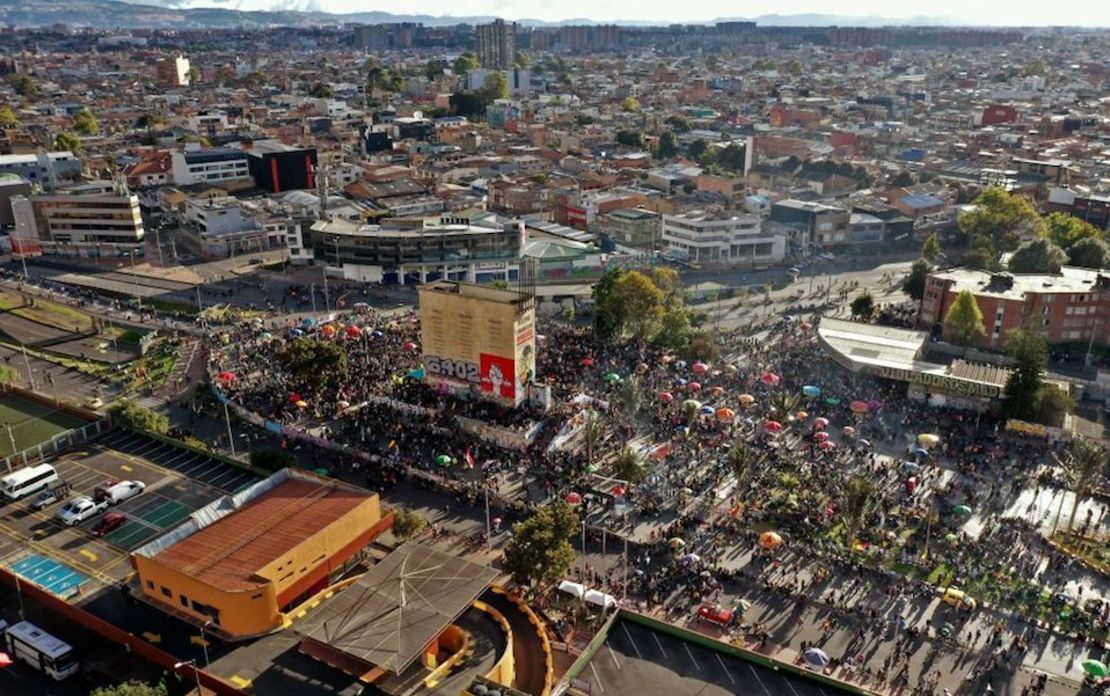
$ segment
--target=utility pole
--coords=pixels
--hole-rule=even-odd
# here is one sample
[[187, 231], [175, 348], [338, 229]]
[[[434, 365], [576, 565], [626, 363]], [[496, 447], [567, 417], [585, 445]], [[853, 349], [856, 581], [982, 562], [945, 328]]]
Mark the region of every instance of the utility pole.
[[11, 464], [11, 457], [18, 453], [18, 449], [10, 423], [6, 422], [4, 423], [12, 448], [11, 456], [5, 458], [5, 462], [7, 466], [7, 471], [10, 473], [12, 469]]
[[142, 306], [142, 300], [138, 288], [137, 275], [135, 265], [135, 255], [138, 251], [133, 249], [129, 254], [133, 276], [133, 280], [132, 281], [135, 286], [135, 295], [137, 303], [137, 308], [141, 320]]
[[487, 547], [492, 550], [492, 542], [489, 500], [489, 491], [488, 482], [483, 484], [485, 503], [486, 536]]
[[21, 342], [20, 344], [22, 353], [24, 359], [27, 372], [28, 382], [32, 391], [36, 389], [34, 378], [25, 344]]
[[229, 444], [232, 458], [236, 457], [233, 432], [231, 427], [228, 406], [226, 401], [224, 401], [225, 420], [229, 439]]

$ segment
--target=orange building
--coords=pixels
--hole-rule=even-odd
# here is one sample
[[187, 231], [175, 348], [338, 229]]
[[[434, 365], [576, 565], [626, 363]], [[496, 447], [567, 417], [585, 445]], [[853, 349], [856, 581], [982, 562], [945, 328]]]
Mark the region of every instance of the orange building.
[[210, 630], [231, 640], [261, 635], [281, 628], [286, 624], [284, 612], [324, 589], [347, 569], [348, 562], [369, 542], [389, 526], [393, 518], [382, 519], [378, 495], [331, 479], [322, 478], [299, 470], [285, 469], [233, 496], [224, 497], [193, 513], [188, 521], [134, 551], [131, 556], [144, 598], [168, 612], [197, 623], [210, 622]]

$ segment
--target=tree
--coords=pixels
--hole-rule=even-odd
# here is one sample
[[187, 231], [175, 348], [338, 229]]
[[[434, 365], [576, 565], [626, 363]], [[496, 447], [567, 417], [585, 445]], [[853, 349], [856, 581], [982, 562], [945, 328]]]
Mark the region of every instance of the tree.
[[641, 105], [638, 99], [632, 96], [628, 96], [622, 100], [620, 105], [622, 110], [629, 113], [634, 113], [640, 111]]
[[1095, 269], [1105, 268], [1110, 262], [1110, 245], [1098, 237], [1086, 237], [1076, 242], [1066, 250], [1069, 265]]
[[1068, 485], [1074, 496], [1067, 528], [1069, 532], [1073, 530], [1078, 507], [1084, 494], [1102, 481], [1107, 461], [1107, 452], [1100, 444], [1086, 437], [1077, 436], [1072, 442], [1067, 453], [1062, 462], [1064, 472]]
[[58, 134], [55, 139], [55, 146], [60, 150], [73, 152], [77, 152], [81, 147], [81, 142], [75, 134], [68, 132], [63, 132]]
[[330, 376], [334, 374], [345, 374], [347, 367], [347, 357], [345, 352], [334, 342], [311, 337], [299, 337], [288, 343], [277, 353], [277, 357], [288, 372], [298, 379], [320, 385], [321, 376]]
[[596, 411], [588, 410], [582, 413], [582, 435], [588, 464], [592, 464], [597, 453], [598, 448], [605, 438], [609, 427]]
[[854, 318], [865, 320], [869, 320], [873, 317], [875, 310], [874, 300], [870, 292], [864, 290], [852, 301], [850, 306], [851, 314]]
[[137, 681], [126, 681], [111, 687], [101, 687], [90, 692], [90, 696], [167, 696], [167, 689], [164, 683], [152, 685]]
[[294, 466], [297, 460], [288, 452], [275, 450], [251, 450], [249, 454], [248, 460], [251, 466], [260, 469], [273, 472]]
[[695, 160], [699, 160], [706, 152], [708, 148], [708, 143], [703, 139], [699, 138], [690, 143], [687, 148], [687, 155]]
[[751, 475], [755, 473], [754, 467], [757, 462], [756, 453], [743, 438], [738, 437], [731, 445], [727, 459], [729, 466], [736, 479], [735, 491], [742, 491]]
[[505, 99], [509, 97], [510, 93], [508, 81], [504, 73], [497, 71], [493, 71], [487, 76], [480, 91], [482, 99], [488, 104], [500, 99]]
[[89, 136], [97, 134], [100, 129], [97, 119], [87, 107], [83, 107], [74, 114], [74, 127], [77, 133], [84, 136]]
[[925, 241], [922, 246], [921, 255], [927, 262], [932, 263], [939, 257], [942, 251], [941, 245], [936, 233], [932, 233]]
[[130, 399], [125, 398], [116, 401], [108, 408], [108, 412], [115, 424], [131, 429], [151, 432], [157, 434], [166, 434], [169, 429], [169, 422], [167, 417]]
[[914, 185], [916, 181], [912, 173], [908, 171], [901, 171], [898, 175], [897, 174], [891, 182], [892, 187], [905, 187]]
[[699, 360], [707, 362], [712, 362], [718, 358], [720, 351], [714, 332], [707, 330], [701, 330], [691, 333], [685, 352], [686, 359], [691, 360]]
[[447, 70], [449, 66], [445, 60], [439, 59], [432, 59], [424, 66], [423, 74], [429, 82], [433, 82], [444, 75], [445, 70]]
[[629, 447], [625, 447], [613, 461], [613, 474], [615, 478], [624, 480], [631, 484], [640, 483], [648, 473], [648, 467], [646, 457]]
[[472, 52], [465, 52], [455, 59], [452, 65], [452, 71], [457, 75], [463, 75], [472, 70], [478, 69], [480, 65], [476, 55]]
[[674, 157], [680, 152], [676, 142], [674, 134], [670, 131], [664, 131], [659, 137], [657, 142], [656, 153], [657, 157], [661, 159], [668, 159]]
[[1048, 350], [1042, 329], [1037, 324], [1032, 324], [1025, 328], [1012, 330], [1006, 340], [1006, 350], [1016, 361], [1005, 386], [1003, 400], [1003, 411], [1008, 417], [1023, 420], [1034, 420], [1038, 414], [1037, 397], [1043, 383], [1042, 373], [1047, 364]]
[[6, 386], [15, 382], [19, 377], [17, 370], [9, 365], [0, 363], [0, 386]]
[[797, 76], [802, 74], [803, 67], [800, 61], [796, 60], [791, 60], [783, 66], [784, 71], [791, 76]]
[[1084, 239], [1092, 238], [1097, 239], [1105, 239], [1104, 233], [1092, 224], [1070, 214], [1061, 212], [1053, 212], [1044, 218], [1046, 236], [1055, 244], [1066, 251], [1074, 244]]
[[407, 541], [419, 535], [424, 529], [426, 525], [426, 520], [420, 513], [399, 507], [395, 512], [392, 528], [393, 535], [400, 541]]
[[608, 309], [617, 319], [622, 331], [627, 331], [635, 341], [646, 341], [654, 336], [663, 313], [663, 293], [652, 281], [649, 277], [638, 271], [631, 271], [623, 274], [615, 284], [607, 300]]
[[578, 519], [573, 509], [562, 500], [553, 504], [539, 508], [527, 519], [513, 525], [511, 539], [504, 552], [504, 568], [511, 573], [516, 581], [525, 584], [537, 582], [543, 585], [550, 585], [565, 577], [576, 555], [570, 540], [578, 530]]
[[6, 106], [0, 106], [0, 128], [7, 129], [16, 127], [19, 123], [18, 119], [14, 111], [10, 107], [5, 105]]
[[1067, 254], [1052, 242], [1045, 238], [1041, 238], [1024, 242], [1014, 251], [1009, 260], [1008, 267], [1011, 272], [1021, 273], [1058, 274], [1062, 265], [1067, 261]]
[[626, 147], [639, 148], [643, 148], [643, 136], [640, 131], [631, 129], [621, 129], [616, 132], [615, 139], [618, 144]]
[[26, 98], [32, 98], [36, 96], [38, 92], [36, 83], [27, 75], [13, 74], [8, 77], [7, 81], [19, 96]]
[[201, 77], [201, 72], [197, 67], [191, 66], [187, 73], [187, 82], [188, 86], [196, 86], [200, 83]]
[[846, 482], [843, 489], [841, 509], [841, 515], [844, 524], [846, 545], [850, 547], [855, 540], [859, 530], [871, 509], [874, 502], [876, 489], [874, 483], [868, 478], [862, 475], [853, 475]]
[[981, 237], [977, 237], [972, 239], [968, 250], [963, 253], [961, 260], [962, 265], [968, 268], [986, 270], [993, 270], [998, 267], [997, 256], [988, 240]]
[[667, 308], [664, 312], [660, 322], [659, 330], [656, 335], [654, 341], [658, 345], [677, 350], [685, 349], [689, 344], [692, 328], [688, 311], [682, 306], [673, 306]]
[[315, 82], [309, 90], [309, 95], [314, 98], [331, 98], [334, 96], [334, 92], [330, 85], [323, 82]]
[[724, 169], [734, 172], [742, 173], [744, 170], [746, 159], [746, 153], [745, 148], [734, 144], [729, 144], [717, 154], [717, 163]]
[[592, 292], [594, 307], [594, 333], [599, 341], [605, 341], [617, 335], [620, 330], [620, 319], [618, 315], [613, 313], [609, 298], [617, 282], [624, 273], [619, 267], [615, 267], [603, 273], [594, 286]]
[[923, 260], [920, 259], [912, 264], [909, 274], [902, 284], [902, 291], [908, 295], [915, 301], [919, 301], [923, 298], [927, 279], [929, 271], [929, 265]]
[[1041, 386], [1036, 395], [1037, 422], [1054, 427], [1063, 427], [1067, 415], [1075, 409], [1075, 400], [1068, 392], [1052, 383], [1046, 383]]
[[480, 95], [472, 91], [463, 91], [451, 94], [449, 101], [450, 109], [453, 114], [466, 117], [469, 119], [481, 118], [485, 113], [485, 106]]
[[959, 346], [971, 346], [986, 333], [984, 324], [983, 315], [977, 304], [974, 294], [967, 290], [963, 290], [959, 293], [943, 319], [944, 327], [951, 341]]
[[974, 208], [960, 215], [958, 221], [961, 230], [970, 237], [981, 237], [989, 241], [993, 249], [999, 252], [1012, 251], [1017, 247], [1021, 240], [1043, 235], [1045, 228], [1044, 222], [1029, 199], [1009, 193], [998, 187], [988, 187], [974, 200]]
[[618, 399], [624, 418], [627, 422], [634, 421], [640, 413], [644, 400], [644, 388], [643, 383], [639, 376], [633, 375], [621, 382], [618, 394]]
[[664, 122], [670, 127], [673, 132], [680, 133], [688, 132], [691, 128], [688, 120], [685, 116], [678, 114], [666, 118]]
[[514, 67], [522, 69], [527, 68], [531, 65], [531, 57], [529, 53], [522, 49], [516, 49], [514, 59]]

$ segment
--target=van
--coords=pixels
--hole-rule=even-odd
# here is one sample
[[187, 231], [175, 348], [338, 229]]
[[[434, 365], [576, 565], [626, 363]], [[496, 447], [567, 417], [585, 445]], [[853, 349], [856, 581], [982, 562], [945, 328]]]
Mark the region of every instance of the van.
[[55, 468], [48, 464], [40, 464], [40, 465], [24, 467], [0, 478], [0, 492], [9, 502], [38, 491], [60, 480]]
[[124, 480], [122, 481], [110, 481], [94, 490], [94, 499], [99, 502], [104, 502], [110, 505], [115, 505], [140, 494], [145, 491], [145, 484], [139, 481]]

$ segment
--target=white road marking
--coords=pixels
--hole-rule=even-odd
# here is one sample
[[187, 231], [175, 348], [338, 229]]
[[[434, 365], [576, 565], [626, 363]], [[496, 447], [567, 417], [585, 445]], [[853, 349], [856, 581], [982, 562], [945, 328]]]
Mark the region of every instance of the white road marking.
[[622, 622], [621, 626], [637, 655], [638, 659], [643, 660], [643, 656], [635, 640], [630, 633], [627, 628], [626, 624]]
[[610, 645], [606, 644], [606, 647], [611, 657], [611, 658], [618, 670], [622, 669], [620, 664], [616, 657], [616, 656]]
[[697, 661], [694, 657], [690, 649], [688, 644], [684, 642], [683, 645], [691, 661], [696, 669], [700, 672], [700, 666]]
[[734, 678], [721, 657], [720, 654], [714, 654], [721, 667], [731, 683], [734, 684], [736, 683]]
[[658, 636], [654, 633], [651, 634], [654, 639], [664, 658], [668, 657], [667, 653], [659, 640]]
[[787, 677], [786, 682], [794, 696], [799, 696], [798, 693], [793, 686], [790, 679], [788, 678]]
[[590, 663], [590, 667], [593, 674], [596, 682], [602, 694], [605, 694], [605, 689], [594, 665], [591, 661]]
[[769, 689], [765, 685], [762, 681], [758, 673], [753, 666], [749, 662], [748, 666], [766, 695], [767, 696], [773, 696]]

